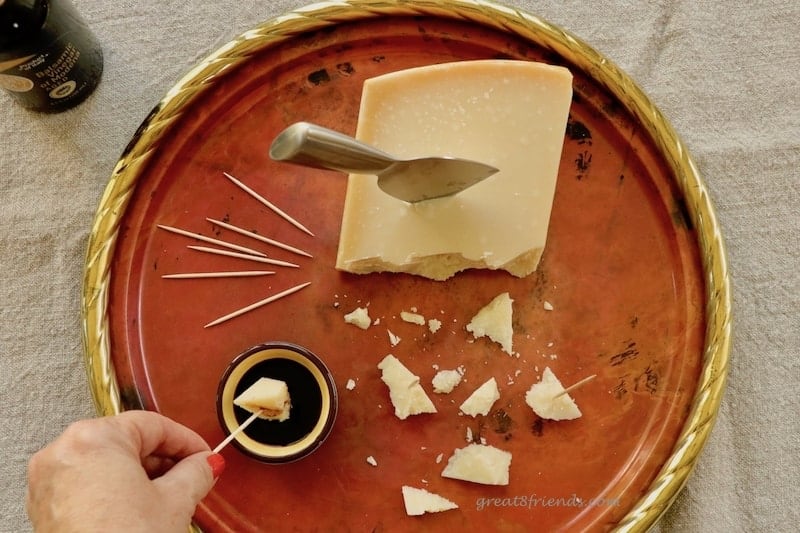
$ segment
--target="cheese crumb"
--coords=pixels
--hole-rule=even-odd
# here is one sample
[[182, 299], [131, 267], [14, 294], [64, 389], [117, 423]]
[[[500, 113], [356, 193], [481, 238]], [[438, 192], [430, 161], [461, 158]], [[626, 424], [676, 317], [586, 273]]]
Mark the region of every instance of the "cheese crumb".
[[425, 317], [415, 312], [411, 312], [401, 311], [400, 316], [403, 321], [420, 325], [425, 325]]
[[373, 456], [369, 456], [366, 458], [366, 462], [374, 467], [377, 467], [378, 464], [376, 460]]
[[545, 367], [540, 382], [534, 384], [526, 394], [526, 403], [532, 408], [534, 412], [542, 418], [556, 420], [573, 420], [583, 415], [572, 398], [567, 394], [561, 394], [565, 389], [561, 383], [549, 367]]
[[346, 384], [346, 389], [348, 390], [352, 390], [355, 388], [356, 384], [356, 382], [352, 379], [348, 379], [347, 383]]
[[544, 309], [548, 311], [552, 311], [554, 309], [552, 304], [548, 301], [544, 301], [543, 306]]
[[412, 415], [438, 412], [420, 384], [420, 379], [406, 368], [395, 356], [389, 354], [377, 366], [382, 372], [381, 380], [388, 386], [390, 398], [395, 409], [395, 414], [399, 419], [403, 420]]
[[512, 300], [507, 292], [498, 295], [489, 303], [481, 309], [477, 313], [466, 326], [466, 330], [472, 333], [475, 338], [487, 336], [493, 341], [501, 345], [502, 349], [509, 355], [513, 355], [512, 343], [513, 339], [512, 314]]
[[431, 333], [435, 333], [440, 329], [442, 324], [440, 320], [436, 319], [429, 319], [428, 322], [428, 326], [429, 330]]
[[444, 455], [445, 454], [441, 453], [439, 454], [438, 454], [435, 460], [436, 463], [439, 464], [440, 464], [443, 459]]
[[462, 374], [457, 370], [441, 370], [433, 377], [432, 382], [435, 393], [444, 394], [450, 393], [462, 380]]
[[474, 417], [479, 414], [484, 415], [488, 414], [493, 404], [500, 396], [495, 378], [490, 378], [470, 395], [460, 406], [460, 411], [466, 414]]
[[470, 444], [465, 447], [454, 451], [441, 475], [446, 478], [457, 479], [470, 482], [491, 485], [509, 485], [509, 470], [512, 457], [511, 453], [494, 447], [480, 444]]
[[360, 307], [343, 316], [346, 323], [354, 325], [361, 329], [366, 330], [371, 324], [371, 320], [369, 316], [367, 308], [363, 307]]
[[423, 489], [406, 486], [402, 486], [402, 493], [406, 512], [408, 516], [419, 516], [428, 513], [440, 512], [458, 508], [458, 505], [447, 499]]
[[401, 338], [389, 330], [387, 330], [389, 341], [392, 347], [396, 346], [401, 340]]

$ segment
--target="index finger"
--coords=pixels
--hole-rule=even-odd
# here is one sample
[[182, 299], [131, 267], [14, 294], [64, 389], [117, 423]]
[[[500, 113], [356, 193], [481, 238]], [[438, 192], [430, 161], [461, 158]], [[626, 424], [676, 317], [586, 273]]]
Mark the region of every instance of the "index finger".
[[116, 426], [117, 436], [123, 438], [123, 444], [127, 445], [141, 458], [153, 455], [179, 460], [199, 452], [210, 451], [209, 445], [193, 430], [158, 413], [149, 411], [124, 411], [123, 413], [109, 418], [110, 422]]

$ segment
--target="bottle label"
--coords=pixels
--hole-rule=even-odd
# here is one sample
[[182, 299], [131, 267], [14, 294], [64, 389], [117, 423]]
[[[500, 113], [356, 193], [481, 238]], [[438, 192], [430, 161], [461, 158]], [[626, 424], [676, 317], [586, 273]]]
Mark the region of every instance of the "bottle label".
[[82, 100], [92, 91], [99, 80], [102, 70], [102, 52], [88, 29], [68, 3], [54, 2], [50, 4], [50, 11], [47, 22], [42, 30], [42, 35], [51, 39], [43, 48], [29, 50], [20, 57], [11, 57], [7, 54], [0, 55], [0, 87], [6, 90], [23, 106], [43, 111], [56, 111], [70, 107]]

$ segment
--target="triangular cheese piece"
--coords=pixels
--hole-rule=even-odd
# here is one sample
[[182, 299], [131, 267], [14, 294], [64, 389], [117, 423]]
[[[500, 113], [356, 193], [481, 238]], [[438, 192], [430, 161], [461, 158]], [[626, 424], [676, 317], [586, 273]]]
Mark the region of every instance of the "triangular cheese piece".
[[542, 418], [556, 420], [573, 420], [583, 415], [572, 398], [567, 394], [560, 395], [565, 389], [559, 380], [547, 366], [543, 372], [541, 381], [533, 385], [526, 394], [526, 403]]
[[420, 384], [420, 379], [410, 371], [394, 356], [389, 353], [377, 366], [382, 372], [381, 380], [388, 386], [391, 401], [395, 409], [395, 414], [399, 419], [403, 420], [409, 416], [424, 413], [437, 413], [436, 408]]
[[482, 308], [478, 312], [466, 326], [467, 331], [471, 332], [476, 339], [487, 335], [493, 341], [499, 344], [506, 353], [513, 355], [512, 347], [513, 335], [512, 316], [513, 312], [512, 307], [513, 301], [507, 292], [498, 295], [488, 304]]
[[496, 380], [492, 377], [483, 384], [477, 389], [461, 404], [460, 409], [463, 413], [474, 417], [478, 415], [487, 415], [495, 402], [500, 396]]
[[263, 409], [264, 411], [258, 418], [282, 421], [289, 419], [291, 403], [287, 384], [283, 381], [270, 378], [262, 377], [234, 399], [234, 404], [254, 414]]
[[403, 486], [402, 491], [406, 512], [410, 516], [417, 516], [429, 513], [440, 512], [459, 508], [457, 504], [443, 497], [425, 490], [408, 486]]
[[447, 478], [457, 479], [481, 484], [494, 485], [509, 485], [509, 470], [512, 457], [511, 453], [491, 446], [478, 444], [470, 444], [464, 448], [456, 449], [453, 455], [449, 458], [448, 463], [441, 475]]

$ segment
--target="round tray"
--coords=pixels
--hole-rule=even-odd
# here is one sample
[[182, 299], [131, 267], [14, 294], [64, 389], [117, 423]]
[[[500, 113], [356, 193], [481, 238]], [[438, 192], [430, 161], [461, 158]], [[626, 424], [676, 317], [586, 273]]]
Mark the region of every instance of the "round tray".
[[[264, 23], [220, 49], [182, 79], [145, 120], [118, 163], [95, 217], [86, 264], [82, 310], [88, 374], [100, 414], [136, 408], [156, 410], [198, 431], [212, 446], [224, 437], [215, 413], [215, 392], [225, 368], [239, 352], [267, 340], [297, 342], [318, 354], [329, 366], [340, 390], [337, 424], [323, 447], [304, 460], [280, 467], [257, 463], [231, 447], [224, 450], [229, 467], [197, 511], [196, 526], [205, 531], [292, 529], [367, 530], [454, 529], [526, 531], [531, 529], [646, 530], [666, 510], [682, 487], [713, 425], [726, 378], [730, 333], [730, 290], [723, 244], [708, 194], [683, 144], [658, 110], [624, 73], [577, 38], [533, 16], [484, 1], [389, 3], [357, 0], [314, 5]], [[574, 74], [574, 94], [546, 247], [538, 272], [522, 280], [500, 272], [466, 271], [443, 283], [405, 275], [349, 275], [333, 269], [346, 181], [343, 175], [273, 163], [266, 154], [273, 137], [290, 122], [307, 120], [353, 134], [365, 78], [419, 65], [483, 58], [535, 60], [568, 66]], [[311, 252], [313, 260], [280, 250], [274, 256], [300, 265], [263, 278], [171, 280], [162, 274], [254, 268], [240, 260], [194, 252], [186, 244], [203, 244], [157, 228], [163, 224], [257, 248], [252, 240], [208, 223], [206, 217], [222, 219]], [[464, 447], [467, 432], [513, 454], [509, 486], [483, 486], [442, 478], [439, 473], [455, 448]], [[440, 412], [398, 421], [375, 365], [390, 352], [420, 376]], [[542, 421], [524, 404], [524, 393], [548, 365], [567, 385], [593, 373], [598, 377], [573, 394], [584, 416], [571, 422]], [[480, 307], [505, 290], [514, 298], [515, 358], [484, 339], [474, 341], [463, 327]], [[424, 487], [458, 503], [459, 510], [420, 517], [405, 516], [400, 486]], [[458, 416], [458, 404], [489, 376], [497, 378], [502, 396], [487, 417]], [[232, 174], [315, 232], [314, 238], [298, 230], [225, 178], [223, 171]], [[204, 328], [212, 319], [308, 280], [304, 290], [218, 325]], [[467, 380], [449, 395], [432, 395], [430, 381], [437, 368], [465, 367]], [[364, 331], [344, 323], [343, 314], [366, 305], [377, 324]], [[400, 320], [400, 311], [413, 309], [444, 324], [438, 333]], [[403, 339], [392, 347], [387, 330]]]

